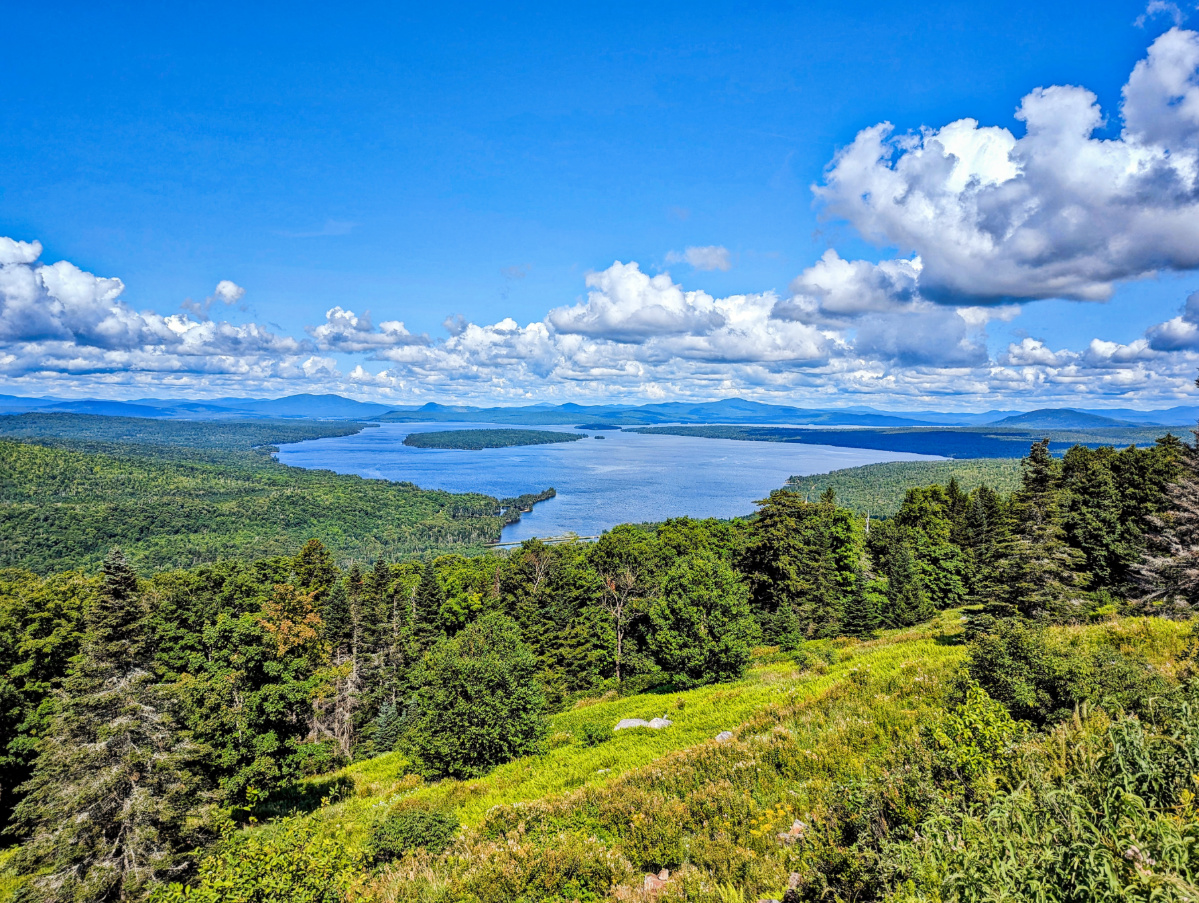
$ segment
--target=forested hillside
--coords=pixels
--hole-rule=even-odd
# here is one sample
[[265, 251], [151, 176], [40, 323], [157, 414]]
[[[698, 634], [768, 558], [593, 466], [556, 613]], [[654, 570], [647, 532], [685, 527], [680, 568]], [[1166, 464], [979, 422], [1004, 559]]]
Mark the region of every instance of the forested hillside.
[[1150, 444], [1167, 432], [1166, 428], [1151, 426], [1088, 428], [1004, 428], [996, 426], [970, 427], [873, 428], [843, 429], [724, 425], [701, 426], [660, 426], [637, 428], [629, 431], [748, 441], [771, 441], [883, 450], [957, 458], [1018, 458], [1024, 453], [1031, 442], [1048, 439], [1050, 451], [1059, 455], [1075, 445], [1097, 448], [1105, 445]]
[[479, 494], [457, 494], [419, 489], [416, 485], [286, 467], [269, 456], [273, 444], [355, 432], [361, 426], [341, 424], [250, 422], [187, 423], [65, 415], [0, 416], [0, 435], [18, 436], [23, 442], [0, 440], [0, 527], [6, 538], [0, 549], [0, 566], [18, 566], [41, 573], [97, 564], [112, 545], [120, 545], [134, 566], [145, 571], [237, 558], [295, 554], [312, 535], [321, 535], [339, 561], [400, 557], [461, 548], [478, 550], [499, 537], [503, 524], [551, 492], [533, 493], [518, 500], [499, 500]]
[[826, 473], [789, 477], [786, 487], [810, 500], [818, 498], [830, 488], [835, 494], [839, 504], [861, 515], [889, 518], [899, 510], [909, 489], [913, 487], [935, 483], [947, 485], [954, 480], [962, 492], [971, 492], [984, 485], [1002, 494], [1008, 494], [1019, 488], [1022, 469], [1020, 459], [982, 458], [941, 461], [888, 462], [842, 469]]
[[[667, 869], [656, 899], [743, 900], [771, 894], [791, 900], [972, 898], [1001, 880], [1022, 889], [1106, 882], [1089, 899], [1191, 899], [1199, 866], [1191, 778], [1199, 753], [1193, 631], [1182, 620], [1193, 610], [1199, 453], [1170, 437], [1147, 449], [1075, 448], [1057, 460], [1038, 442], [1024, 460], [1015, 492], [934, 484], [910, 489], [892, 519], [868, 522], [827, 491], [815, 500], [776, 490], [749, 522], [674, 520], [652, 527], [617, 527], [592, 544], [527, 542], [516, 551], [341, 566], [326, 544], [313, 538], [298, 553], [138, 575], [122, 552], [110, 552], [101, 568], [42, 576], [14, 568], [0, 573], [0, 769], [10, 837], [8, 885], [23, 900], [507, 900], [634, 899], [641, 874]], [[147, 479], [116, 460], [7, 442], [44, 493]], [[654, 726], [613, 731], [627, 717]], [[256, 823], [295, 812], [266, 831]], [[215, 475], [195, 463], [198, 482]]]
[[543, 430], [517, 429], [491, 429], [475, 428], [471, 429], [411, 433], [405, 437], [403, 444], [411, 447], [424, 448], [476, 450], [573, 442], [587, 437], [582, 434]]

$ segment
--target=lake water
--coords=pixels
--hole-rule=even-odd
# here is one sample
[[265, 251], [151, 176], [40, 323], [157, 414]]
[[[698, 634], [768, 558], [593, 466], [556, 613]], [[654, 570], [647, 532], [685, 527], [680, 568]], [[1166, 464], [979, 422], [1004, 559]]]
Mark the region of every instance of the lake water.
[[285, 464], [413, 483], [423, 488], [482, 493], [502, 498], [556, 488], [558, 497], [541, 503], [502, 533], [505, 542], [573, 533], [589, 537], [621, 523], [659, 521], [675, 516], [726, 518], [753, 513], [754, 501], [781, 487], [790, 475], [804, 475], [886, 461], [938, 459], [932, 456], [827, 446], [714, 439], [616, 431], [580, 431], [570, 427], [536, 427], [587, 435], [577, 442], [472, 451], [412, 448], [401, 444], [408, 433], [470, 428], [513, 428], [509, 425], [474, 423], [388, 423], [348, 437], [325, 438], [282, 446], [277, 457]]

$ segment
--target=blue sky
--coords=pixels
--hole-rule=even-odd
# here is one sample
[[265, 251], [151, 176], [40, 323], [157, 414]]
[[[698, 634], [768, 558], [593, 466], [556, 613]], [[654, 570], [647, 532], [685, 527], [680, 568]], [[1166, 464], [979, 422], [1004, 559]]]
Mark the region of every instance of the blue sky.
[[[125, 397], [338, 391], [367, 399], [488, 401], [745, 396], [777, 401], [975, 408], [1017, 402], [1160, 406], [1184, 399], [1195, 369], [1198, 325], [1179, 312], [1199, 281], [1186, 241], [1195, 211], [1177, 186], [1092, 241], [1101, 254], [1079, 254], [1063, 183], [1092, 177], [1050, 146], [1021, 173], [1023, 203], [1056, 213], [1002, 249], [961, 262], [978, 229], [953, 242], [903, 219], [911, 211], [856, 207], [852, 197], [880, 173], [830, 169], [862, 130], [889, 121], [895, 137], [968, 119], [1025, 135], [1015, 110], [1036, 87], [1085, 86], [1106, 116], [1088, 136], [1185, 169], [1197, 135], [1188, 87], [1157, 105], [1149, 81], [1135, 135], [1121, 117], [1122, 86], [1160, 38], [1163, 73], [1195, 48], [1185, 13], [1160, 0], [1145, 3], [757, 4], [378, 5], [275, 5], [25, 4], [5, 12], [9, 40], [0, 67], [12, 89], [0, 111], [0, 233], [25, 247], [5, 257], [35, 288], [12, 275], [0, 327], [0, 391]], [[923, 271], [862, 270], [836, 292], [814, 267], [831, 248], [841, 261], [923, 261]], [[1081, 214], [1103, 223], [1133, 195], [1098, 168], [1095, 194], [1114, 198]], [[1178, 215], [1178, 246], [1152, 250], [1163, 210]], [[40, 267], [67, 260], [72, 273], [41, 279]], [[912, 191], [925, 190], [923, 167], [905, 173]], [[121, 279], [86, 289], [77, 274]], [[988, 136], [977, 130], [962, 139], [973, 148]], [[944, 157], [943, 140], [920, 158]], [[1070, 118], [1055, 106], [1042, 121]]]

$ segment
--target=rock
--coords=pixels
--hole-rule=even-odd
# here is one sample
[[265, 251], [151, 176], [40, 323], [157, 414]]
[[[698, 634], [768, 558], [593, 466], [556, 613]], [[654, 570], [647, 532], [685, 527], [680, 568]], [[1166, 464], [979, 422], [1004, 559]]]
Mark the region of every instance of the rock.
[[806, 824], [799, 820], [794, 820], [791, 828], [786, 832], [777, 834], [776, 837], [781, 843], [788, 845], [794, 844], [798, 839], [802, 838], [807, 829]]
[[644, 718], [621, 718], [620, 722], [616, 722], [616, 726], [612, 730], [622, 730], [626, 728], [646, 728], [650, 726], [650, 722], [645, 721]]
[[654, 729], [659, 729], [671, 726], [672, 722], [664, 718], [655, 718], [650, 721], [634, 718], [632, 719], [623, 719], [615, 726], [614, 731], [630, 728], [643, 727]]
[[655, 893], [661, 889], [669, 880], [670, 875], [669, 870], [663, 869], [657, 875], [649, 874], [645, 875], [643, 887], [646, 893]]
[[727, 730], [719, 733], [714, 739], [718, 742], [723, 743], [734, 739], [734, 736], [732, 732]]

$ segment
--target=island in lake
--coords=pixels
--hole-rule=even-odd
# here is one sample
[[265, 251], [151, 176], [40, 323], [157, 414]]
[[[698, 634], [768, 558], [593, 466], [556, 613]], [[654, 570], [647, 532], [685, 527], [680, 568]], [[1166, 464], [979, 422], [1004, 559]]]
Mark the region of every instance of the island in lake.
[[411, 447], [445, 449], [474, 450], [550, 444], [576, 441], [587, 436], [578, 434], [543, 430], [519, 429], [466, 429], [417, 433], [412, 433], [404, 438], [403, 444]]

